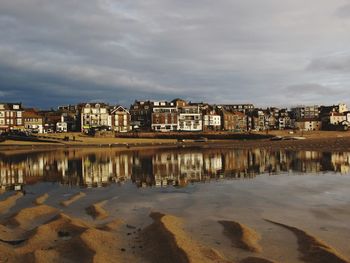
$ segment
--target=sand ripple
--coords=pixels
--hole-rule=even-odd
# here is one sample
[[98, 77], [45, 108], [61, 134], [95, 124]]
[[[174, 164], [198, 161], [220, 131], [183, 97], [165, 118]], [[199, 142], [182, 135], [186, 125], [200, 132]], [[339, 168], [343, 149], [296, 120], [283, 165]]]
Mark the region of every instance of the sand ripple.
[[18, 226], [22, 228], [23, 229], [29, 229], [41, 224], [42, 222], [46, 221], [54, 216], [58, 213], [57, 209], [50, 206], [44, 205], [38, 205], [38, 206], [26, 208], [23, 209], [19, 212], [10, 218], [7, 223], [13, 226]]
[[316, 237], [313, 236], [301, 229], [270, 220], [265, 220], [267, 221], [285, 228], [289, 230], [294, 233], [297, 238], [298, 242], [298, 248], [301, 254], [302, 254], [301, 259], [304, 261], [314, 263], [349, 263], [350, 261], [346, 259], [341, 255], [335, 249]]
[[6, 199], [2, 201], [0, 201], [0, 214], [3, 213], [7, 212], [9, 209], [15, 205], [17, 200], [23, 196], [23, 193], [21, 192], [16, 192], [16, 193], [12, 195]]
[[[120, 250], [121, 244], [121, 239], [117, 233], [112, 233], [97, 229], [94, 225], [79, 219], [72, 218], [64, 214], [60, 214], [48, 222], [38, 227], [28, 240], [22, 245], [15, 248], [16, 253], [23, 258], [37, 262], [113, 262], [128, 262], [126, 255]], [[113, 227], [116, 225], [112, 223]]]
[[80, 192], [72, 196], [67, 200], [61, 202], [60, 204], [67, 207], [68, 206], [85, 196], [86, 194], [82, 192]]
[[47, 199], [48, 199], [49, 195], [50, 194], [46, 193], [42, 195], [37, 198], [36, 198], [34, 203], [38, 205], [44, 204]]
[[219, 221], [219, 222], [224, 228], [224, 233], [231, 241], [234, 246], [240, 248], [250, 251], [255, 252], [261, 252], [262, 250], [261, 246], [258, 243], [261, 238], [261, 236], [254, 230], [245, 225], [238, 222], [232, 221]]
[[107, 200], [106, 200], [93, 204], [90, 206], [86, 208], [86, 212], [95, 219], [100, 220], [107, 218], [109, 216], [108, 212], [102, 207], [107, 203]]
[[174, 262], [178, 263], [197, 262], [228, 262], [216, 251], [200, 244], [195, 240], [194, 240], [183, 230], [183, 221], [179, 218], [170, 215], [166, 215], [159, 213], [151, 213], [151, 217], [153, 218], [154, 222], [143, 231], [142, 235], [147, 246], [144, 251], [144, 256], [152, 262]]

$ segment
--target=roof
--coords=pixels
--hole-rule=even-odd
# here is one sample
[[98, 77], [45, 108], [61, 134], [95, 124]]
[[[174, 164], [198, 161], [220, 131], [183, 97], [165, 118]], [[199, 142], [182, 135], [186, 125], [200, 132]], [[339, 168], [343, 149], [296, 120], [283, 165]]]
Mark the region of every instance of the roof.
[[22, 117], [27, 118], [44, 118], [36, 112], [32, 111], [24, 111], [22, 115]]
[[113, 114], [115, 112], [119, 111], [123, 111], [129, 113], [129, 111], [122, 106], [118, 105], [120, 106], [116, 106], [111, 110], [111, 114]]

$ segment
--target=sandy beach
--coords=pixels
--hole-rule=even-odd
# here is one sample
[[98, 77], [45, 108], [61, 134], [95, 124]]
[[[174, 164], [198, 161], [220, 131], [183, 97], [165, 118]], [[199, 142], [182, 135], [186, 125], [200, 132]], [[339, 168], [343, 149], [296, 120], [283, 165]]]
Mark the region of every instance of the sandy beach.
[[[350, 186], [350, 176], [332, 173], [314, 174], [310, 172], [303, 175], [297, 171], [284, 175], [262, 174], [250, 180], [227, 180], [190, 184], [186, 187], [144, 188], [139, 189], [130, 182], [109, 185], [97, 184], [97, 188], [83, 188], [41, 180], [26, 186], [24, 191], [7, 191], [0, 194], [0, 262], [185, 262], [226, 262], [239, 263], [300, 262], [325, 263], [350, 262], [350, 250], [348, 244], [350, 230], [348, 223], [350, 219], [348, 190]], [[176, 148], [184, 157], [193, 148], [197, 153], [206, 149], [208, 156], [213, 156], [212, 148], [220, 149], [220, 156], [226, 151], [244, 149], [242, 153], [255, 148], [271, 150], [310, 150], [327, 152], [350, 151], [350, 137], [348, 133], [316, 134], [303, 140], [216, 141], [182, 144], [166, 141], [160, 147], [164, 147], [164, 153], [169, 159], [170, 153], [166, 149]], [[46, 156], [52, 155], [59, 149], [57, 155], [69, 157], [76, 160], [85, 156], [101, 156], [102, 164], [107, 156], [118, 156], [118, 151], [136, 151], [136, 155], [156, 153], [159, 145], [140, 145], [129, 147], [121, 147], [106, 151], [106, 147], [79, 147], [66, 151], [57, 146], [50, 148], [37, 146], [29, 152], [25, 145], [14, 147], [7, 143], [2, 150], [3, 157], [22, 159], [30, 153], [35, 160], [36, 153]], [[152, 160], [157, 164], [158, 157]]]
[[[129, 187], [121, 188], [111, 187], [104, 189], [89, 189], [67, 195], [69, 188], [59, 189], [52, 187], [31, 187], [24, 196], [12, 191], [1, 197], [0, 207], [7, 208], [0, 211], [0, 262], [245, 262], [325, 262], [349, 262], [350, 252], [348, 245], [349, 231], [347, 220], [350, 216], [345, 205], [347, 199], [340, 201], [326, 200], [327, 196], [322, 188], [327, 186], [327, 191], [342, 193], [350, 183], [349, 177], [341, 177], [343, 186], [339, 188], [334, 177], [326, 177], [324, 186], [316, 190], [313, 178], [308, 178], [303, 182], [292, 176], [285, 179], [280, 177], [270, 184], [271, 178], [262, 178], [260, 182], [252, 183], [243, 180], [239, 185], [235, 182], [202, 185], [190, 188], [178, 189], [153, 190], [137, 192]], [[290, 186], [272, 193], [270, 189], [277, 189], [286, 183]], [[230, 188], [235, 194], [231, 197], [225, 192]], [[300, 197], [287, 197], [291, 192], [295, 192]], [[339, 217], [333, 218], [331, 211], [337, 211]], [[305, 202], [300, 204], [297, 200], [301, 197]], [[279, 201], [271, 201], [279, 195]], [[256, 191], [254, 184], [262, 189]], [[293, 207], [294, 213], [287, 212]], [[316, 195], [320, 199], [313, 199]], [[225, 195], [227, 200], [222, 200]]]
[[[76, 133], [71, 133], [66, 136], [71, 137], [76, 136], [77, 141], [73, 141], [54, 143], [31, 142], [7, 140], [0, 143], [0, 152], [28, 149], [34, 150], [39, 149], [70, 148], [83, 148], [96, 147], [100, 148], [109, 147], [118, 148], [122, 150], [133, 150], [142, 148], [181, 147], [234, 147], [238, 149], [266, 148], [271, 149], [313, 150], [318, 151], [346, 151], [350, 150], [350, 132], [324, 131], [319, 131], [299, 132], [291, 134], [287, 131], [270, 131], [268, 135], [281, 136], [287, 139], [273, 141], [269, 139], [249, 140], [209, 140], [206, 142], [197, 142], [190, 140], [183, 142], [179, 142], [173, 139], [142, 139], [136, 138], [90, 137]], [[53, 139], [57, 138], [63, 138], [66, 134], [50, 134], [47, 136]], [[303, 137], [303, 140], [293, 140], [292, 137]]]

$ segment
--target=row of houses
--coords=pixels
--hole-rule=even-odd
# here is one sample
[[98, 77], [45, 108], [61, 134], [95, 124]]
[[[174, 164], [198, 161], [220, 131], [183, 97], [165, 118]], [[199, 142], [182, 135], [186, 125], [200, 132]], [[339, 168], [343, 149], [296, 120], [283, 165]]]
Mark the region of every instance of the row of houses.
[[292, 129], [305, 130], [346, 130], [350, 124], [350, 112], [345, 104], [341, 104], [330, 106], [300, 106], [289, 109], [272, 107], [264, 108], [257, 108], [252, 104], [231, 104], [213, 105], [206, 103], [193, 103], [178, 98], [171, 101], [135, 101], [128, 109], [119, 105], [111, 105], [104, 103], [83, 103], [75, 105], [68, 105], [45, 111], [32, 108], [24, 108], [21, 103], [0, 103], [0, 131], [19, 130], [35, 133], [66, 132], [76, 131], [87, 132], [101, 130], [117, 132], [142, 131], [168, 132], [173, 131], [227, 131], [236, 132]]
[[102, 103], [86, 103], [75, 105], [61, 106], [56, 110], [53, 109], [44, 111], [31, 108], [24, 108], [21, 103], [0, 103], [0, 132], [13, 130], [26, 131], [34, 133], [70, 132], [82, 131], [87, 132], [92, 129], [101, 129], [112, 130], [116, 132], [127, 132], [131, 130], [130, 121], [130, 112], [121, 106], [112, 106]]

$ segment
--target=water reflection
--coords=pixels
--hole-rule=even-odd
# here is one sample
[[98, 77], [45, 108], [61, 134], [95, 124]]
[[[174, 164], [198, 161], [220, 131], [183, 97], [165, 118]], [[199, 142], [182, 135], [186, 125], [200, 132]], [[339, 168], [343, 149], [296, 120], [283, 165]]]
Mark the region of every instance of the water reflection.
[[229, 149], [166, 149], [129, 151], [123, 152], [113, 149], [73, 149], [69, 150], [42, 152], [18, 153], [12, 154], [0, 153], [0, 188], [6, 190], [19, 189], [24, 185], [39, 182], [56, 182], [67, 185], [87, 187], [101, 187], [113, 183], [121, 183], [130, 180], [139, 187], [152, 186], [166, 186], [171, 185], [184, 186], [192, 182], [207, 181], [222, 178], [252, 178], [262, 173], [277, 174], [284, 172], [315, 173], [332, 171], [343, 174], [350, 173], [350, 152], [338, 152], [332, 153], [312, 151], [275, 151], [264, 149], [241, 150]]

